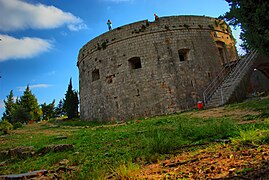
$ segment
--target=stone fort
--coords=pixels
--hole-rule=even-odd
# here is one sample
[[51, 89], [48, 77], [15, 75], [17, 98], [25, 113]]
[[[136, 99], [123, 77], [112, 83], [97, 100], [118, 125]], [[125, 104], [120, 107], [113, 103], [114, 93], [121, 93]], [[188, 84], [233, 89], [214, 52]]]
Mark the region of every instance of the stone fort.
[[81, 48], [78, 57], [79, 78], [80, 90], [80, 111], [81, 119], [98, 121], [121, 120], [157, 115], [170, 114], [191, 108], [196, 107], [197, 101], [202, 100], [202, 95], [203, 91], [224, 66], [237, 60], [237, 52], [235, 48], [235, 42], [230, 29], [224, 21], [215, 18], [203, 16], [170, 16], [160, 18], [156, 21], [150, 22], [146, 20], [141, 21], [122, 26], [107, 32], [93, 39]]

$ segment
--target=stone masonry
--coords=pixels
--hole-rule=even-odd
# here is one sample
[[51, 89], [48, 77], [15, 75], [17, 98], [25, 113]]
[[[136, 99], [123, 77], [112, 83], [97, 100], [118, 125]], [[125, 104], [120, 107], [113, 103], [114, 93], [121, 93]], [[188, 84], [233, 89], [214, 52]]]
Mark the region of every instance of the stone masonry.
[[224, 21], [209, 17], [201, 16], [173, 16], [169, 17], [162, 17], [158, 20], [153, 22], [146, 20], [126, 25], [107, 32], [95, 38], [82, 47], [78, 56], [78, 60], [80, 91], [80, 114], [82, 120], [97, 121], [122, 120], [141, 117], [174, 113], [186, 109], [196, 107], [197, 101], [201, 98], [203, 90], [225, 65], [237, 59], [237, 53], [235, 47], [235, 43], [229, 28]]

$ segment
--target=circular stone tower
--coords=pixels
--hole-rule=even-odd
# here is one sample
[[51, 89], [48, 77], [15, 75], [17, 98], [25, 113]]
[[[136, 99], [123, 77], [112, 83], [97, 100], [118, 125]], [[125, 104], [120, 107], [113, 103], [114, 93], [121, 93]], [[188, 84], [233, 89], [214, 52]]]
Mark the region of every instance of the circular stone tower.
[[210, 82], [224, 66], [237, 59], [237, 55], [235, 47], [235, 42], [232, 36], [230, 29], [224, 21], [209, 17], [201, 16], [173, 16], [169, 17], [161, 17], [159, 20], [152, 22], [146, 20], [126, 25], [107, 32], [95, 38], [82, 47], [79, 53], [78, 61], [80, 88], [80, 111], [81, 119], [99, 121], [118, 120], [173, 113], [186, 109], [194, 107], [202, 95], [203, 91]]

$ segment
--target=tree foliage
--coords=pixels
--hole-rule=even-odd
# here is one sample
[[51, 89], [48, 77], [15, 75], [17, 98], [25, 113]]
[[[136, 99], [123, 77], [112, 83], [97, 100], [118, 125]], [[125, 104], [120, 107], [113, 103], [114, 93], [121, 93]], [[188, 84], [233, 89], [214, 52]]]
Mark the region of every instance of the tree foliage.
[[20, 98], [19, 105], [23, 107], [30, 116], [30, 120], [32, 120], [36, 121], [40, 120], [42, 113], [42, 112], [38, 104], [38, 102], [36, 98], [32, 93], [28, 85], [25, 91], [24, 92], [23, 96]]
[[75, 118], [78, 117], [78, 103], [79, 105], [78, 95], [76, 91], [72, 89], [72, 79], [70, 79], [70, 82], [68, 86], [68, 89], [65, 95], [64, 104], [64, 108], [69, 119]]
[[44, 120], [48, 120], [55, 117], [55, 100], [54, 100], [49, 104], [48, 105], [45, 103], [41, 104], [41, 109], [43, 114], [42, 115], [42, 119]]
[[15, 104], [14, 99], [13, 90], [11, 90], [9, 94], [10, 95], [8, 95], [6, 100], [4, 100], [5, 107], [5, 111], [3, 115], [3, 119], [7, 120], [7, 121], [11, 122], [11, 118], [12, 112], [13, 109]]
[[12, 112], [11, 121], [12, 124], [14, 124], [18, 122], [22, 123], [26, 123], [25, 124], [29, 122], [31, 120], [31, 116], [29, 112], [21, 105], [18, 103], [16, 103]]
[[64, 104], [62, 99], [61, 99], [58, 104], [56, 108], [55, 109], [55, 116], [57, 117], [61, 117], [66, 114], [66, 113], [64, 109]]
[[10, 131], [11, 130], [13, 129], [13, 125], [9, 122], [7, 120], [3, 120], [5, 121], [0, 122], [0, 131], [3, 131], [4, 134], [8, 134]]
[[48, 104], [44, 103], [38, 106], [38, 102], [35, 96], [31, 91], [29, 85], [26, 88], [22, 96], [16, 99], [16, 102], [14, 102], [14, 97], [12, 89], [7, 97], [4, 101], [5, 105], [5, 110], [2, 120], [8, 121], [14, 125], [16, 123], [29, 123], [29, 121], [38, 121], [42, 119], [44, 120], [48, 120], [56, 117], [60, 117], [66, 114], [70, 119], [78, 117], [78, 106], [79, 102], [78, 97], [78, 93], [72, 89], [72, 81], [70, 78], [70, 82], [68, 86], [68, 89], [65, 95], [65, 99], [59, 101], [58, 107], [55, 107], [55, 100]]
[[5, 106], [5, 111], [3, 115], [3, 120], [6, 120], [13, 124], [17, 122], [23, 123], [27, 123], [32, 120], [38, 121], [41, 118], [42, 112], [39, 106], [36, 98], [32, 93], [30, 90], [29, 86], [29, 84], [21, 97], [16, 99], [16, 102], [14, 102], [14, 98], [13, 91], [11, 90], [9, 95], [8, 95], [6, 100], [4, 100]]
[[223, 17], [228, 21], [230, 25], [237, 26], [237, 25], [241, 26], [242, 32], [240, 37], [243, 41], [243, 46], [245, 49], [254, 48], [265, 54], [269, 55], [269, 1], [267, 0], [225, 0], [229, 3], [230, 11], [226, 13]]

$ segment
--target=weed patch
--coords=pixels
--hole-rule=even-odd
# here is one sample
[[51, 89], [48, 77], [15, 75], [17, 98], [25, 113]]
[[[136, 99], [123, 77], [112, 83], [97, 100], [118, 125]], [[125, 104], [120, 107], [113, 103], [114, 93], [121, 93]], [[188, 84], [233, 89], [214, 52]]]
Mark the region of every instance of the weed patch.
[[254, 129], [243, 130], [239, 132], [239, 136], [232, 138], [231, 139], [233, 144], [238, 146], [241, 145], [250, 145], [248, 144], [256, 145], [260, 145], [269, 143], [269, 130], [259, 130], [252, 128]]
[[117, 179], [138, 179], [138, 175], [140, 170], [140, 166], [131, 162], [127, 162], [127, 163], [120, 164], [119, 166], [115, 168], [113, 167], [111, 168], [112, 172], [111, 174], [106, 177], [106, 179], [112, 179], [110, 178]]

